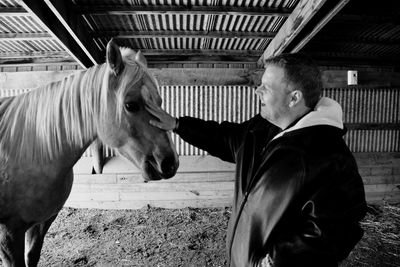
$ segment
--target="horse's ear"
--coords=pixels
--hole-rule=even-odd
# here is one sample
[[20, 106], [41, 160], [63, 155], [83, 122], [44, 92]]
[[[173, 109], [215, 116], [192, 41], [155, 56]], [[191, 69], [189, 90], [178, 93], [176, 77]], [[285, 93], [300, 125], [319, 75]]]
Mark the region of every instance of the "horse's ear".
[[135, 60], [139, 62], [145, 66], [147, 66], [147, 61], [143, 55], [140, 50], [136, 53], [135, 58]]
[[112, 38], [108, 43], [107, 46], [106, 51], [106, 55], [107, 63], [114, 75], [118, 75], [122, 72], [124, 68], [124, 64], [122, 60], [122, 56], [120, 50], [118, 46], [114, 41]]

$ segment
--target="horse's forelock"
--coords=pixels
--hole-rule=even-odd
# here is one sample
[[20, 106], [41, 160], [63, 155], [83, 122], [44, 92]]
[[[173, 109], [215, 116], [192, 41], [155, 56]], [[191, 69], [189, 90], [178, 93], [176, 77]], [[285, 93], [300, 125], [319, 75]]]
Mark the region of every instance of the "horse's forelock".
[[[150, 91], [152, 98], [158, 101], [159, 95], [157, 90], [158, 86], [158, 82], [149, 71], [147, 67], [140, 62], [136, 61], [136, 52], [129, 48], [121, 47], [120, 49], [123, 61], [127, 65], [124, 69], [119, 80], [111, 79], [115, 82], [118, 82], [118, 85], [108, 83], [111, 87], [117, 88], [116, 95], [116, 101], [117, 99], [116, 108], [116, 117], [117, 121], [120, 121], [123, 109], [124, 100], [129, 91], [133, 88], [136, 90], [142, 90], [139, 86], [136, 86], [146, 75], [152, 80], [155, 85], [155, 89]], [[139, 96], [141, 92], [139, 91]]]

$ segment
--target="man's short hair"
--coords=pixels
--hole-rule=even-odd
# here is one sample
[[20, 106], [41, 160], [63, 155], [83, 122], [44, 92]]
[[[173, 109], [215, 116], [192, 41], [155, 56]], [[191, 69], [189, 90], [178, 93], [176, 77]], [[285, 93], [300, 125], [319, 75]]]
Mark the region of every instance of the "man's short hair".
[[283, 68], [285, 72], [285, 77], [288, 82], [293, 83], [296, 88], [302, 91], [305, 101], [306, 106], [313, 109], [319, 100], [321, 96], [322, 92], [322, 83], [321, 74], [316, 63], [308, 56], [304, 54], [298, 53], [289, 53], [285, 54], [281, 54], [277, 56], [265, 60], [264, 66], [273, 65], [278, 66]]

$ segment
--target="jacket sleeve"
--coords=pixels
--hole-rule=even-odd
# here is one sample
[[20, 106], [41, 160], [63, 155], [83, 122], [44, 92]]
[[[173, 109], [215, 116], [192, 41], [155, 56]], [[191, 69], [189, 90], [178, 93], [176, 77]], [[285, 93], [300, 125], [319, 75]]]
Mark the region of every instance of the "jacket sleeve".
[[200, 119], [189, 117], [181, 117], [179, 120], [179, 126], [175, 131], [183, 140], [196, 147], [206, 151], [210, 154], [226, 161], [234, 163], [236, 162], [236, 153], [241, 145], [245, 134], [248, 122], [245, 122], [241, 124], [226, 122], [219, 123], [214, 121], [205, 121]]

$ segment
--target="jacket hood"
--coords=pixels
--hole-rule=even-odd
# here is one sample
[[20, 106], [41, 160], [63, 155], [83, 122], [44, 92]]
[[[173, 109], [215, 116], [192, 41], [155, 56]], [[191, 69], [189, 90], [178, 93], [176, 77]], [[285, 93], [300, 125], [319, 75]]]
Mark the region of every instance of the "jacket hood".
[[302, 118], [294, 125], [284, 130], [275, 136], [273, 139], [280, 137], [286, 133], [308, 127], [322, 125], [326, 125], [335, 127], [343, 130], [344, 129], [342, 117], [343, 115], [342, 109], [339, 103], [332, 99], [327, 97], [322, 97], [318, 102], [313, 111], [310, 112]]

